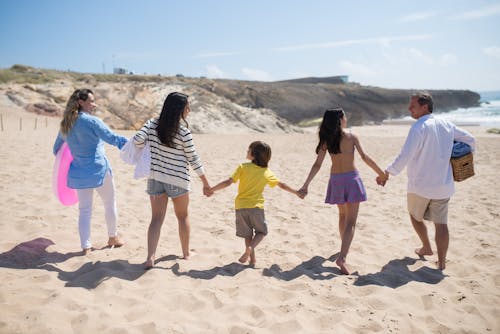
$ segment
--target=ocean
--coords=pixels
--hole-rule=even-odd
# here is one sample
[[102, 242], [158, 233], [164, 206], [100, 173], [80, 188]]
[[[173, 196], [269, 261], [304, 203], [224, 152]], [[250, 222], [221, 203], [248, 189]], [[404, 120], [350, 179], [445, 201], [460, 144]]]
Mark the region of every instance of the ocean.
[[[480, 102], [481, 102], [480, 106], [471, 108], [461, 108], [444, 113], [435, 113], [435, 117], [443, 118], [452, 122], [458, 125], [475, 125], [500, 128], [500, 91], [495, 92], [484, 92], [480, 93], [481, 97]], [[404, 118], [406, 120], [412, 119], [409, 116]]]

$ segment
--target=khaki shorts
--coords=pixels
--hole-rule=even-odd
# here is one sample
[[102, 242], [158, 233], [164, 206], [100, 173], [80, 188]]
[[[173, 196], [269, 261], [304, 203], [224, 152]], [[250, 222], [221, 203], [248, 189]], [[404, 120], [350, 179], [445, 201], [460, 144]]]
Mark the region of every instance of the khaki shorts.
[[429, 199], [425, 198], [413, 193], [407, 193], [407, 199], [408, 211], [412, 217], [418, 221], [428, 220], [433, 222], [437, 224], [447, 224], [448, 206], [449, 198], [445, 199]]
[[265, 220], [264, 210], [259, 208], [243, 208], [235, 210], [236, 218], [236, 236], [244, 238], [253, 237], [254, 233], [263, 233], [265, 236], [268, 233], [267, 224]]

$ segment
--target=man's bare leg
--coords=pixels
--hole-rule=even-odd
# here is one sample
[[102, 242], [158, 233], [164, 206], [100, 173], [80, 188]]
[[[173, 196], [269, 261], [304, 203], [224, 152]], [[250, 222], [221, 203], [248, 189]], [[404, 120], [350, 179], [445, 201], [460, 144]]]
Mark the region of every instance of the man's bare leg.
[[446, 266], [446, 256], [448, 248], [449, 242], [449, 233], [448, 229], [447, 224], [435, 224], [435, 240], [437, 249], [438, 257], [438, 267], [440, 270], [444, 270]]
[[420, 256], [429, 255], [433, 255], [432, 249], [430, 243], [428, 236], [427, 229], [423, 221], [420, 221], [416, 220], [410, 213], [410, 218], [413, 226], [422, 243], [422, 247], [420, 248], [415, 249], [415, 253]]

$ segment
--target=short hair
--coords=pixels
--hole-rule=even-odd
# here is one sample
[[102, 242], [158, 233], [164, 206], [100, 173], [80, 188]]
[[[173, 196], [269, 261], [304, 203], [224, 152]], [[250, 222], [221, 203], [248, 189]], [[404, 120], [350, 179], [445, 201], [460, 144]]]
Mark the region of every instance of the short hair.
[[268, 167], [268, 163], [271, 158], [271, 149], [269, 145], [261, 141], [255, 141], [251, 143], [249, 147], [251, 154], [253, 158], [252, 162], [258, 166], [263, 167]]
[[426, 92], [417, 92], [413, 94], [412, 93], [411, 98], [416, 98], [420, 106], [426, 105], [428, 106], [428, 110], [431, 114], [433, 111], [433, 100], [432, 95]]

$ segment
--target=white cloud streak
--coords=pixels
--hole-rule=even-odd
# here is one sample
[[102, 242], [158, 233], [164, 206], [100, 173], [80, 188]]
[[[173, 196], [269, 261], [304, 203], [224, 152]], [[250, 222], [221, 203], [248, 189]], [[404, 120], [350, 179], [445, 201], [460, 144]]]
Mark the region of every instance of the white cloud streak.
[[450, 19], [455, 20], [468, 20], [479, 19], [492, 16], [500, 15], [500, 4], [484, 7], [478, 9], [465, 12], [449, 17]]
[[218, 66], [214, 65], [208, 65], [207, 67], [206, 65], [207, 77], [212, 78], [226, 78], [228, 77], [226, 73], [219, 68]]
[[423, 12], [419, 13], [416, 13], [402, 17], [397, 20], [397, 22], [406, 23], [410, 23], [414, 22], [423, 21], [433, 17], [436, 16], [436, 12]]
[[357, 39], [341, 41], [307, 44], [303, 44], [288, 46], [273, 48], [272, 51], [283, 52], [289, 52], [302, 51], [314, 49], [328, 49], [333, 48], [344, 47], [354, 45], [368, 44], [372, 44], [389, 45], [390, 43], [404, 41], [426, 40], [432, 38], [432, 36], [428, 34], [424, 34], [422, 35], [392, 36], [390, 37], [382, 37], [363, 39]]
[[487, 47], [483, 49], [483, 53], [489, 56], [500, 59], [500, 47], [494, 46], [490, 47]]
[[241, 70], [244, 75], [250, 80], [259, 81], [273, 81], [273, 80], [272, 76], [268, 73], [262, 70], [256, 69], [246, 68], [242, 68]]

